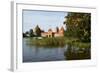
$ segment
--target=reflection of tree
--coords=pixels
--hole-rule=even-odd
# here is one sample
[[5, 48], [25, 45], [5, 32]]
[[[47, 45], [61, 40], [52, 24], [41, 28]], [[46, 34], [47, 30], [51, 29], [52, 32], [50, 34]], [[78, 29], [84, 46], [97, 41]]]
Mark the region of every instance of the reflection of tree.
[[68, 60], [77, 60], [86, 59], [90, 59], [91, 57], [90, 49], [77, 49], [77, 48], [70, 45], [68, 45], [67, 49], [64, 53], [65, 59]]

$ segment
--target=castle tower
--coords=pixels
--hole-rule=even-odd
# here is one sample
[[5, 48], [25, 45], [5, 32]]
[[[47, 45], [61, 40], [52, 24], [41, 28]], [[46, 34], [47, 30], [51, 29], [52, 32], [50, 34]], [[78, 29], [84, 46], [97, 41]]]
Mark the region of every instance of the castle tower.
[[53, 37], [53, 34], [52, 29], [49, 29], [48, 32], [48, 37]]
[[61, 29], [59, 31], [60, 36], [64, 36], [64, 28], [62, 26]]
[[59, 32], [59, 28], [57, 26], [56, 28], [56, 32], [58, 33]]

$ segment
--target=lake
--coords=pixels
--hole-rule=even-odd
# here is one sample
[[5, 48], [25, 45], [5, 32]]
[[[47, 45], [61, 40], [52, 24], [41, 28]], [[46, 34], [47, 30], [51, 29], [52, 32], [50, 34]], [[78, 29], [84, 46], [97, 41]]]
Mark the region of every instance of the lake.
[[23, 38], [23, 62], [34, 62], [49, 61], [54, 61], [69, 60], [74, 60], [79, 59], [77, 60], [84, 59], [90, 59], [91, 55], [90, 54], [90, 50], [86, 49], [87, 50], [82, 49], [84, 50], [78, 50], [78, 48], [77, 48], [73, 50], [73, 48], [69, 45], [67, 45], [63, 47], [38, 47], [34, 45], [28, 45], [27, 42], [28, 38]]

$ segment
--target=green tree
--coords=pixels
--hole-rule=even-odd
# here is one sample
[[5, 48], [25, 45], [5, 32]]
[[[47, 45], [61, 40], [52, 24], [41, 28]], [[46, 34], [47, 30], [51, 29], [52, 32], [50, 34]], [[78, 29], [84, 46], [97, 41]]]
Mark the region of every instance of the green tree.
[[25, 33], [26, 35], [30, 33], [28, 32], [27, 30]]
[[27, 31], [24, 33], [24, 37], [29, 37], [29, 31]]
[[64, 24], [66, 24], [67, 29], [66, 34], [67, 32], [69, 36], [76, 37], [80, 39], [82, 41], [86, 42], [90, 41], [91, 37], [90, 39], [91, 33], [91, 14], [89, 13], [81, 13], [69, 12], [67, 16], [65, 16], [65, 19]]
[[38, 25], [35, 27], [35, 30], [36, 36], [41, 36], [41, 30]]
[[26, 35], [27, 34], [23, 33], [23, 37], [26, 37]]
[[30, 37], [34, 37], [34, 33], [32, 29], [30, 29], [29, 34]]

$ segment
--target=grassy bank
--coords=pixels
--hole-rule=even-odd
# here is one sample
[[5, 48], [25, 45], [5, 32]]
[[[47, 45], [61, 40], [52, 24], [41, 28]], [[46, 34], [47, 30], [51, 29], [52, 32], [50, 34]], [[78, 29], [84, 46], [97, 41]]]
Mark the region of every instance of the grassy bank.
[[58, 38], [52, 37], [54, 38], [46, 38], [38, 39], [34, 38], [36, 39], [32, 38], [31, 38], [27, 41], [28, 43], [29, 44], [37, 46], [50, 47], [62, 47], [66, 45], [65, 41], [64, 40], [66, 39], [62, 38], [60, 38], [56, 37]]
[[91, 44], [88, 42], [89, 43], [81, 42], [76, 38], [66, 37], [54, 37], [52, 38], [44, 38], [40, 39], [34, 38], [28, 38], [27, 43], [30, 45], [40, 46], [47, 47], [62, 47], [66, 45], [66, 44], [70, 45], [81, 48], [90, 48]]
[[89, 42], [81, 42], [79, 39], [70, 37], [66, 37], [64, 38], [66, 43], [67, 44], [80, 48], [90, 48], [91, 47], [91, 43]]

